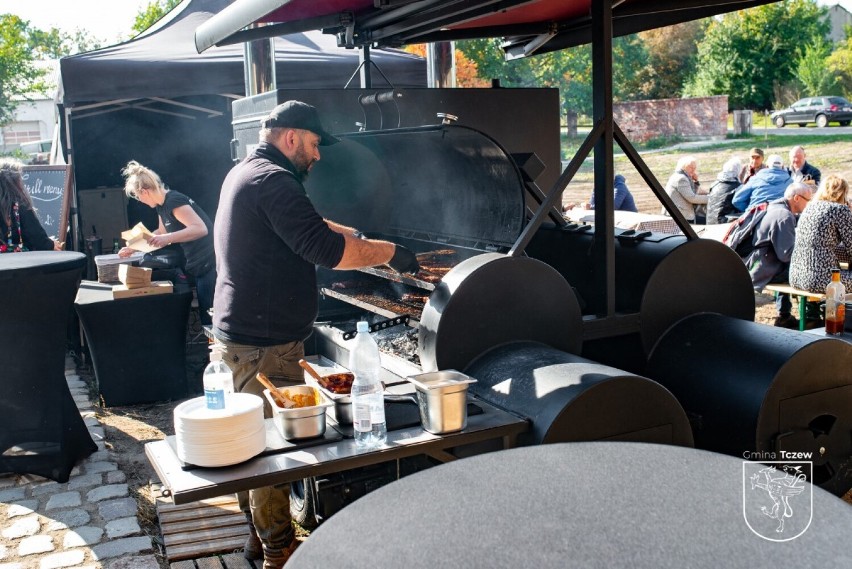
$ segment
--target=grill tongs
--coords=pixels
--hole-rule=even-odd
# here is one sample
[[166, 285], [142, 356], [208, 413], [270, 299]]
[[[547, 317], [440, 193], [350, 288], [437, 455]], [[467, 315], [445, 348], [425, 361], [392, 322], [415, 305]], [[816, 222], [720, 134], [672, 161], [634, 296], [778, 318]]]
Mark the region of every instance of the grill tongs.
[[[376, 322], [369, 326], [369, 332], [374, 332], [396, 326], [401, 325], [408, 325], [410, 316], [406, 314], [389, 319]], [[344, 341], [352, 339], [357, 335], [357, 331], [353, 329], [353, 330], [344, 331], [342, 337]]]

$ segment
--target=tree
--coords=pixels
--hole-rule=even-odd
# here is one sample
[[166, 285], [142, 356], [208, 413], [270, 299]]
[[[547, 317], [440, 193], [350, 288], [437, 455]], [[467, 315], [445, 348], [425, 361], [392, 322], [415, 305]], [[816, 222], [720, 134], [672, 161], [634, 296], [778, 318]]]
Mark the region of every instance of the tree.
[[829, 67], [827, 59], [831, 51], [831, 47], [820, 37], [814, 42], [806, 46], [799, 56], [797, 67], [797, 76], [805, 88], [806, 92], [812, 95], [837, 95], [841, 94], [837, 76]]
[[[589, 115], [592, 111], [592, 72], [591, 47], [586, 45], [515, 60], [506, 61], [498, 39], [477, 39], [457, 43], [469, 59], [475, 62], [480, 77], [486, 79], [497, 78], [504, 87], [550, 87], [559, 88], [563, 109]], [[633, 100], [641, 97], [642, 76], [635, 71], [647, 64], [647, 55], [638, 37], [634, 35], [616, 38], [613, 43], [613, 90], [615, 100]]]
[[28, 43], [31, 50], [36, 59], [58, 59], [67, 55], [98, 49], [102, 46], [102, 42], [83, 30], [77, 29], [72, 35], [53, 27], [47, 32], [34, 28], [28, 28]]
[[693, 73], [695, 67], [699, 42], [703, 39], [709, 20], [703, 19], [645, 31], [638, 34], [648, 56], [648, 65], [640, 72], [645, 84], [641, 88], [644, 99], [676, 98], [681, 96], [685, 85]]
[[727, 94], [731, 108], [767, 109], [773, 106], [773, 86], [792, 80], [796, 76], [798, 56], [802, 46], [826, 36], [829, 26], [824, 16], [827, 10], [818, 6], [815, 0], [785, 0], [778, 2], [727, 14], [718, 20], [712, 20], [705, 36], [698, 48], [698, 67], [695, 75], [686, 88], [686, 94], [701, 96]]
[[[455, 56], [456, 78], [456, 83], [458, 87], [467, 88], [486, 87], [491, 86], [489, 82], [479, 76], [476, 64], [465, 56], [463, 52], [456, 48], [454, 55]], [[404, 51], [426, 58], [426, 44], [412, 44], [404, 48]]]
[[21, 99], [26, 100], [31, 93], [42, 91], [45, 87], [44, 82], [45, 71], [38, 69], [35, 65], [35, 59], [28, 40], [29, 25], [15, 15], [5, 14], [0, 16], [0, 125], [7, 125], [12, 118], [18, 103]]
[[136, 17], [132, 29], [137, 35], [150, 27], [176, 6], [182, 1], [180, 0], [156, 0], [149, 3], [147, 7], [139, 12]]
[[847, 35], [847, 39], [836, 48], [826, 60], [826, 64], [829, 70], [838, 78], [838, 82], [844, 94], [847, 98], [852, 97], [852, 36]]

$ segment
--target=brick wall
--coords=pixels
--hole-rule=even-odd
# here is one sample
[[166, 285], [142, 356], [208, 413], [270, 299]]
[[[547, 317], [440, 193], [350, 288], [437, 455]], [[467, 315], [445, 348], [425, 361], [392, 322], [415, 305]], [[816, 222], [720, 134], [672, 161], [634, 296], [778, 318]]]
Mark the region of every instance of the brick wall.
[[724, 138], [727, 134], [728, 99], [725, 95], [721, 96], [679, 99], [667, 99], [614, 103], [614, 120], [632, 142], [644, 142], [652, 138], [669, 137], [680, 137], [686, 139]]

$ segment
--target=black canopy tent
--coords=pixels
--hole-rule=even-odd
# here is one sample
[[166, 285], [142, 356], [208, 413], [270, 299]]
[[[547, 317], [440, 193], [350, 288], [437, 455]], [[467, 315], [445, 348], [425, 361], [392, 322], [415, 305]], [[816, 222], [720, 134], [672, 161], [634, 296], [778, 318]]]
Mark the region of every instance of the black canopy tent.
[[[194, 29], [229, 5], [233, 0], [184, 0], [157, 24], [133, 40], [99, 50], [61, 58], [58, 96], [63, 148], [74, 167], [75, 185], [78, 190], [122, 186], [120, 170], [132, 158], [156, 170], [167, 185], [194, 198], [212, 216], [216, 209], [221, 181], [232, 165], [228, 144], [233, 137], [230, 102], [245, 95], [244, 50], [242, 45], [215, 48], [198, 55], [194, 45]], [[275, 37], [277, 87], [302, 89], [343, 88], [359, 67], [359, 50], [338, 48], [334, 38], [316, 31]], [[426, 68], [424, 59], [396, 50], [374, 50], [371, 59], [394, 86], [423, 87], [426, 83]], [[153, 210], [131, 202], [130, 219], [154, 223]], [[350, 86], [359, 87], [357, 76]]]

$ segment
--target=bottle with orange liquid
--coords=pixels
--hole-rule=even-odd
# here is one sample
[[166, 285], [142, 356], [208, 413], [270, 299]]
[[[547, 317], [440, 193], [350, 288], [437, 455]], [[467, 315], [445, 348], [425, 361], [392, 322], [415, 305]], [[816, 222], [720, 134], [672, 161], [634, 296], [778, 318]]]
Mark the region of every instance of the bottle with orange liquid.
[[845, 287], [840, 279], [840, 269], [832, 269], [831, 281], [826, 288], [826, 308], [825, 313], [826, 335], [839, 335], [843, 333], [845, 321]]

